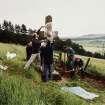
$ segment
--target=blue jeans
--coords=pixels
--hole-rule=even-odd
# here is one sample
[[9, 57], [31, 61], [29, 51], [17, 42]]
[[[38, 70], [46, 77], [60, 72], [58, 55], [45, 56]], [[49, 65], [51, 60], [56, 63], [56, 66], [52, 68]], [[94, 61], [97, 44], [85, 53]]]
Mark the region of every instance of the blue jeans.
[[52, 65], [51, 64], [49, 65], [44, 64], [44, 72], [43, 70], [44, 75], [44, 79], [47, 83], [48, 80], [52, 80], [52, 69], [51, 71]]

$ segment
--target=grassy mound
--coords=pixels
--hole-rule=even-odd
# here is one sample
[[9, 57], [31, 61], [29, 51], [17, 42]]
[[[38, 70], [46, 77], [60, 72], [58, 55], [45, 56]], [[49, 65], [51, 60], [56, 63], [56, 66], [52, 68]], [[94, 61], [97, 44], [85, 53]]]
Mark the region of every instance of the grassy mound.
[[[67, 81], [64, 83], [60, 84], [55, 82], [51, 82], [45, 83], [41, 82], [41, 77], [39, 73], [37, 71], [35, 65], [31, 65], [30, 69], [28, 70], [24, 70], [23, 68], [25, 63], [25, 47], [23, 46], [10, 44], [6, 44], [0, 43], [0, 64], [6, 65], [8, 66], [8, 70], [0, 72], [0, 105], [104, 105], [105, 101], [105, 91], [98, 90], [90, 86], [85, 82], [80, 80], [80, 78], [79, 77], [73, 80]], [[99, 98], [93, 101], [89, 102], [84, 100], [79, 97], [69, 93], [62, 92], [60, 88], [63, 86], [69, 86], [67, 87], [76, 86], [80, 86], [88, 90], [99, 94], [100, 96]], [[11, 60], [7, 60], [5, 54], [6, 56], [7, 51], [11, 52], [15, 52], [17, 55], [17, 57]]]
[[71, 94], [64, 93], [60, 91], [60, 87], [55, 83], [51, 83], [51, 82], [46, 84], [42, 83], [38, 84], [40, 83], [35, 83], [31, 81], [26, 79], [19, 76], [12, 76], [2, 75], [4, 76], [0, 76], [1, 80], [0, 78], [0, 105], [88, 105], [87, 103], [78, 97], [75, 96]]

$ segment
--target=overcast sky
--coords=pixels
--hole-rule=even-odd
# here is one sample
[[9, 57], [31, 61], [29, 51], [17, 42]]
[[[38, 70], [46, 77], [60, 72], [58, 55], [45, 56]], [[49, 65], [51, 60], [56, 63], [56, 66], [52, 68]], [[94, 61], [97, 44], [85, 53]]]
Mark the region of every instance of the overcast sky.
[[16, 23], [21, 25], [23, 23], [27, 26], [32, 28], [38, 28], [42, 25], [44, 25], [44, 19], [46, 15], [52, 15], [53, 19], [53, 30], [58, 30], [59, 32], [60, 37], [75, 37], [86, 34], [101, 34], [105, 33], [105, 0], [0, 0], [0, 22], [1, 24], [4, 19], [9, 20], [14, 24], [16, 24]]

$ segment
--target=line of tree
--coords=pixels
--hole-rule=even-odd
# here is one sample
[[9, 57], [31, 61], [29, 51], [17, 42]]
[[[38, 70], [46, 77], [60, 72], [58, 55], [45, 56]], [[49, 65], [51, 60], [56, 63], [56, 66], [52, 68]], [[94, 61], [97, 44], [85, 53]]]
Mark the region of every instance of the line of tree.
[[25, 24], [20, 25], [18, 24], [13, 25], [11, 21], [4, 20], [2, 24], [0, 24], [0, 29], [3, 30], [10, 32], [16, 33], [19, 34], [19, 33], [22, 34], [29, 34], [29, 35], [34, 33], [36, 30], [34, 28], [34, 30], [30, 28], [27, 29], [27, 28]]
[[[31, 33], [32, 34], [37, 30], [30, 29], [32, 28], [27, 29], [26, 25], [22, 24], [21, 26], [17, 24], [14, 25], [9, 21], [4, 20], [2, 25], [1, 23], [0, 26], [0, 42], [7, 43], [11, 43], [25, 45], [32, 39]], [[60, 51], [65, 51], [64, 48], [67, 47], [71, 47], [75, 50], [76, 54], [80, 54], [81, 55], [93, 57], [98, 58], [105, 59], [105, 54], [103, 55], [102, 55], [99, 53], [93, 53], [85, 50], [82, 45], [76, 44], [78, 43], [74, 43], [70, 40], [72, 39], [63, 40], [58, 37], [57, 37], [53, 40], [55, 40], [54, 43], [54, 49]], [[39, 33], [41, 37], [40, 38], [40, 39], [44, 38], [43, 35], [44, 34], [42, 31]]]
[[15, 44], [26, 45], [32, 38], [32, 36], [30, 35], [23, 34], [15, 33], [3, 30], [0, 30], [0, 42], [7, 43], [11, 43]]
[[11, 21], [4, 20], [2, 24], [0, 24], [0, 42], [7, 43], [13, 43], [18, 44], [25, 45], [31, 40], [32, 36], [31, 36], [36, 30], [35, 28], [34, 30], [30, 28], [27, 28], [25, 24], [20, 25], [18, 24], [13, 25]]
[[71, 47], [75, 50], [76, 54], [77, 54], [90, 57], [98, 58], [105, 59], [105, 54], [102, 55], [102, 54], [95, 52], [95, 53], [88, 51], [85, 50], [82, 45], [80, 45], [71, 41], [71, 39], [69, 39], [63, 40], [58, 37], [55, 39], [54, 46], [55, 51], [56, 50], [65, 52], [65, 47]]

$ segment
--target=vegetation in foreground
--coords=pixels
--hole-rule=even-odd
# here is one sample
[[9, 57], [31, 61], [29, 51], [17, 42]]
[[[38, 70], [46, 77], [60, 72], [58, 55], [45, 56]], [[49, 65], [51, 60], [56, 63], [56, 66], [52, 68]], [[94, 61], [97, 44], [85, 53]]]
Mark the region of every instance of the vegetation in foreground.
[[[32, 66], [31, 66], [30, 70], [24, 70], [23, 67], [25, 63], [25, 47], [17, 45], [13, 45], [5, 44], [0, 43], [0, 64], [3, 64], [8, 66], [8, 70], [6, 71], [1, 71], [0, 76], [0, 105], [104, 105], [105, 101], [105, 89], [101, 90], [95, 88], [91, 86], [87, 83], [83, 81], [81, 81], [79, 77], [77, 77], [73, 80], [69, 80], [61, 83], [60, 82], [56, 82], [42, 83], [41, 80], [40, 74], [38, 73], [36, 69], [34, 69], [34, 65]], [[72, 94], [62, 92], [60, 89], [61, 86], [80, 86], [92, 92], [94, 92], [100, 95], [100, 97], [93, 101], [86, 101], [77, 96], [76, 96]], [[5, 56], [7, 51], [14, 52], [17, 54], [17, 57], [11, 60], [7, 60]]]

